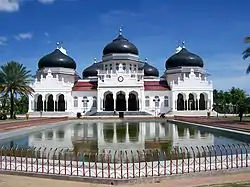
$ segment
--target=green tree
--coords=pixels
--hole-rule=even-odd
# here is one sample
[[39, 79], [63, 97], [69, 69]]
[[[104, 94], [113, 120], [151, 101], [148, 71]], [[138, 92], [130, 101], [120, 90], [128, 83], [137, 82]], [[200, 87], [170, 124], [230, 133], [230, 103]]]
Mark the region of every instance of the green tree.
[[[243, 58], [244, 60], [248, 58], [249, 58], [250, 54], [250, 47], [249, 47], [245, 50], [244, 50], [242, 54], [243, 54]], [[250, 37], [245, 37], [244, 39], [244, 43], [250, 43]], [[246, 73], [249, 74], [250, 72], [250, 64], [249, 64], [246, 70]]]
[[27, 96], [33, 93], [33, 89], [29, 86], [32, 80], [32, 78], [31, 71], [21, 64], [17, 62], [11, 61], [1, 66], [0, 71], [0, 85], [1, 93], [4, 95], [8, 95], [10, 99], [10, 118], [14, 120], [15, 104], [15, 96], [21, 95], [20, 96], [24, 95]]

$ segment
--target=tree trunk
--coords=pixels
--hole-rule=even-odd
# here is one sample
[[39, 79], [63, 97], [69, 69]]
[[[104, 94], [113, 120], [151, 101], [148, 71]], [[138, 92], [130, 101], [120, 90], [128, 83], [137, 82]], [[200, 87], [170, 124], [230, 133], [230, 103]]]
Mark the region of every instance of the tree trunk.
[[10, 93], [10, 106], [11, 104], [10, 109], [10, 119], [14, 119], [14, 94], [12, 90]]

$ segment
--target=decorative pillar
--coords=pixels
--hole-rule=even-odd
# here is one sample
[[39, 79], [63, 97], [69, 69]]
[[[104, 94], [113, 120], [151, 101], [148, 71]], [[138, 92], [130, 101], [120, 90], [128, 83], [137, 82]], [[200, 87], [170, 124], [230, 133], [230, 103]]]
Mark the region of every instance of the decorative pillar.
[[[32, 104], [32, 99], [30, 95], [29, 98], [29, 105], [28, 112], [32, 112], [33, 108], [32, 110], [32, 106], [33, 102]], [[35, 105], [33, 105], [33, 106], [34, 106]]]
[[44, 98], [42, 98], [43, 106], [43, 111], [46, 111], [47, 103], [46, 97]]
[[67, 104], [68, 100], [67, 93], [64, 95], [65, 105], [65, 112], [69, 111], [68, 110], [68, 102]]
[[127, 95], [125, 96], [126, 100], [126, 111], [128, 111], [128, 104], [129, 96]]
[[58, 111], [58, 102], [56, 98], [54, 101], [54, 111]]
[[116, 98], [117, 100], [116, 95], [114, 96], [113, 94], [114, 106], [114, 110], [116, 110]]
[[175, 94], [175, 92], [173, 92], [172, 95], [172, 110], [175, 111], [176, 111], [177, 107], [177, 102]]
[[200, 99], [199, 94], [197, 97], [197, 109], [199, 112]]

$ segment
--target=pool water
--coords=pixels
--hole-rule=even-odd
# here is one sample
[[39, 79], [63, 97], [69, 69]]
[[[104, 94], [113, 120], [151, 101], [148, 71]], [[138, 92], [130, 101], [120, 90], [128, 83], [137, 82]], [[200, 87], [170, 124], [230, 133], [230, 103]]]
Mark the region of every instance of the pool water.
[[219, 131], [206, 128], [202, 128], [194, 126], [164, 122], [133, 122], [109, 123], [83, 122], [79, 123], [71, 122], [70, 124], [33, 133], [19, 137], [15, 137], [10, 141], [4, 141], [0, 142], [0, 146], [19, 148], [26, 148], [54, 150], [68, 150], [65, 152], [82, 154], [88, 152], [102, 154], [114, 154], [116, 151], [118, 156], [120, 152], [132, 154], [137, 154], [139, 149], [147, 151], [152, 150], [160, 153], [161, 161], [163, 158], [163, 153], [182, 148], [182, 150], [189, 150], [192, 146], [196, 151], [197, 147], [208, 147], [224, 145], [236, 145], [250, 142], [250, 137], [245, 135]]

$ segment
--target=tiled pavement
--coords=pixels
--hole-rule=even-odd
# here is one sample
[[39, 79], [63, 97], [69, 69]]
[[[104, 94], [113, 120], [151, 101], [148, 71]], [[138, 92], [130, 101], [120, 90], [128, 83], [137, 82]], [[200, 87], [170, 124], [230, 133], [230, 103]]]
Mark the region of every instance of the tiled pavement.
[[2, 131], [6, 131], [15, 129], [27, 127], [34, 126], [42, 125], [50, 123], [61, 122], [59, 121], [64, 121], [68, 120], [68, 118], [62, 117], [58, 118], [39, 118], [26, 120], [22, 120], [18, 121], [19, 120], [8, 122], [8, 121], [0, 123], [0, 132]]
[[184, 121], [194, 123], [204, 124], [205, 125], [219, 127], [226, 128], [234, 130], [244, 131], [246, 132], [250, 132], [250, 122], [245, 122], [233, 121], [229, 119], [227, 121], [226, 117], [225, 119], [218, 119], [215, 117], [208, 118], [204, 117], [192, 117], [176, 116], [173, 118], [177, 120]]
[[[229, 174], [221, 176], [220, 175], [214, 176], [193, 177], [187, 178], [171, 178], [164, 180], [163, 180], [159, 183], [147, 183], [137, 184], [134, 186], [141, 187], [193, 187], [216, 184], [229, 183], [241, 182], [250, 181], [250, 173], [242, 173], [234, 174], [236, 173], [232, 174]], [[72, 187], [102, 187], [109, 186], [111, 185], [95, 184], [91, 184], [82, 182], [68, 181], [48, 179], [37, 178], [31, 177], [18, 176], [10, 175], [6, 175], [0, 174], [0, 186], [9, 187], [16, 187], [18, 183], [18, 187], [41, 187], [45, 186]], [[121, 185], [125, 187], [130, 186], [132, 186], [127, 184], [128, 185]]]

